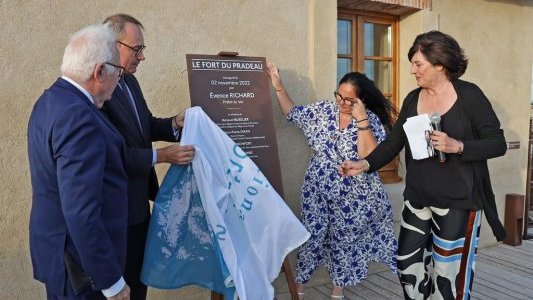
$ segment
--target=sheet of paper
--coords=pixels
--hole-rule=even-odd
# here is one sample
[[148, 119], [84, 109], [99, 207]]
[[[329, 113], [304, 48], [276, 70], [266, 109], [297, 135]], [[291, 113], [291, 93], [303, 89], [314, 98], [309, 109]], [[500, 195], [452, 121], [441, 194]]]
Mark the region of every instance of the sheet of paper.
[[427, 137], [427, 133], [432, 131], [431, 123], [428, 114], [421, 114], [407, 119], [403, 126], [405, 132], [408, 139], [410, 148], [414, 160], [418, 160], [427, 158], [433, 156], [434, 150], [426, 138]]

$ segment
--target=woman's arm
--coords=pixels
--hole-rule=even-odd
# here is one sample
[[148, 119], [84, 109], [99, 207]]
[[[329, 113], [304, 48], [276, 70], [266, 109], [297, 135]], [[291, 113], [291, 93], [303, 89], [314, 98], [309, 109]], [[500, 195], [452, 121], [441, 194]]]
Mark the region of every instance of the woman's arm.
[[294, 103], [288, 93], [284, 88], [279, 75], [278, 68], [272, 63], [268, 63], [267, 65], [269, 78], [276, 92], [276, 95], [280, 109], [284, 116], [288, 115], [294, 106]]
[[474, 85], [473, 90], [469, 95], [468, 104], [465, 104], [465, 109], [469, 110], [468, 115], [471, 121], [475, 136], [473, 140], [467, 140], [463, 141], [464, 146], [461, 156], [462, 162], [471, 161], [477, 161], [484, 160], [504, 155], [506, 153], [507, 147], [503, 131], [500, 127], [500, 123], [489, 101], [482, 91], [478, 87]]
[[371, 125], [370, 118], [366, 112], [366, 108], [360, 99], [356, 99], [358, 100], [354, 105], [352, 109], [352, 117], [356, 120], [358, 129], [357, 132], [358, 137], [357, 148], [358, 155], [360, 159], [367, 157], [378, 145], [376, 138], [373, 131], [375, 129], [370, 126], [376, 126], [377, 125], [374, 121], [372, 125]]

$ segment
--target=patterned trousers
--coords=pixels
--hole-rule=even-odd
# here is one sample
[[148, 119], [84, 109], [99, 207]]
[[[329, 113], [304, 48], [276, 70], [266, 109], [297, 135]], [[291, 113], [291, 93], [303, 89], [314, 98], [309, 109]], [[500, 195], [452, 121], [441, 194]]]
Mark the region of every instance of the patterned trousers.
[[481, 218], [481, 211], [475, 211], [456, 209], [443, 209], [432, 207], [415, 207], [406, 199], [403, 206], [400, 234], [399, 236], [398, 265], [400, 280], [404, 293], [405, 299], [421, 300], [426, 299], [469, 299], [474, 275], [475, 260], [479, 234], [479, 229]]

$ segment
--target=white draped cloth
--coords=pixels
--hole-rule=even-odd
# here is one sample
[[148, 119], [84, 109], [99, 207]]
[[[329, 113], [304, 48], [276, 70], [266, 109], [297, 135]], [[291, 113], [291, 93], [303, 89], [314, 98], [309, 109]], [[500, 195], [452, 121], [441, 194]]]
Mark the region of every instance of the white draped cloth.
[[274, 289], [271, 283], [279, 274], [283, 261], [287, 254], [305, 242], [311, 236], [308, 232], [253, 162], [203, 111], [200, 107], [192, 107], [186, 111], [185, 126], [182, 132], [181, 145], [195, 145], [195, 155], [192, 162], [193, 170], [208, 223], [215, 235], [230, 275], [226, 280], [229, 285], [234, 284], [240, 300], [272, 300], [274, 296]]

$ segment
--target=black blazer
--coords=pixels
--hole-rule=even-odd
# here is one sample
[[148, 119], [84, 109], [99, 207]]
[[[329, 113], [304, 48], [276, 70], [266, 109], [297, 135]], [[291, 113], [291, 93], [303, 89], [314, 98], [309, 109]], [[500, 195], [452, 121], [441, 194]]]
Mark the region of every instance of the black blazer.
[[147, 105], [138, 82], [133, 74], [124, 74], [124, 79], [133, 95], [142, 128], [142, 133], [128, 98], [118, 85], [112, 95], [111, 100], [105, 102], [103, 110], [124, 138], [127, 147], [125, 161], [128, 178], [128, 195], [129, 221], [130, 225], [142, 223], [149, 214], [149, 199], [154, 200], [158, 190], [158, 182], [155, 171], [152, 165], [152, 141], [176, 141], [173, 133], [172, 118], [154, 118]]

